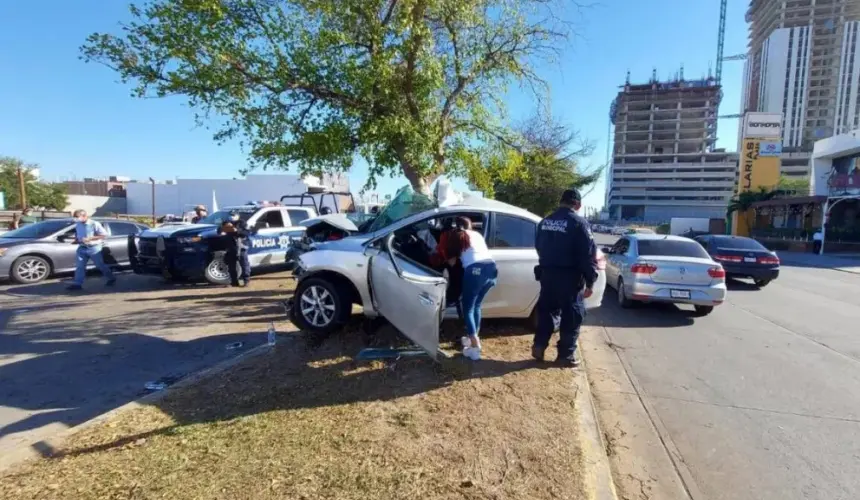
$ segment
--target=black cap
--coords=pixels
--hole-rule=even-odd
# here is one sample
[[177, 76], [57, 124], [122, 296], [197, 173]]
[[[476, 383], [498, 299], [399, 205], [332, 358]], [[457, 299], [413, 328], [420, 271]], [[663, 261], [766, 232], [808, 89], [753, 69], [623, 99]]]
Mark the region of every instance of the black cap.
[[577, 202], [581, 201], [581, 196], [577, 189], [569, 189], [564, 191], [561, 197], [560, 203], [565, 204], [571, 205]]

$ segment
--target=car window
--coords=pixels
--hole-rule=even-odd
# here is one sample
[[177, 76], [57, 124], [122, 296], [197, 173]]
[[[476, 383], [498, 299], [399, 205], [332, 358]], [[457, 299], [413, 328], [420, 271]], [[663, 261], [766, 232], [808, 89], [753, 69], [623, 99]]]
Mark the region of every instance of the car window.
[[726, 249], [747, 250], [752, 250], [763, 251], [767, 249], [757, 241], [751, 238], [737, 237], [715, 237], [714, 240], [716, 248]]
[[670, 256], [685, 257], [710, 258], [702, 246], [693, 241], [661, 239], [651, 239], [647, 240], [638, 240], [638, 252], [640, 256]]
[[[223, 211], [218, 211], [209, 215], [198, 222], [200, 224], [206, 224], [219, 225], [230, 219], [230, 210], [221, 210]], [[238, 210], [237, 212], [241, 220], [247, 222], [250, 217], [255, 213], [253, 210]]]
[[612, 247], [613, 251], [612, 253], [620, 255], [624, 255], [628, 252], [630, 244], [629, 240], [625, 238], [622, 238]]
[[282, 228], [285, 226], [281, 210], [269, 210], [261, 215], [256, 224], [256, 228]]
[[495, 220], [493, 226], [493, 236], [491, 246], [497, 248], [534, 248], [535, 243], [536, 223], [522, 218], [501, 214], [496, 214]]
[[135, 224], [127, 222], [109, 222], [109, 231], [112, 236], [126, 236], [131, 235], [138, 234], [140, 231], [139, 227]]
[[18, 229], [1, 234], [3, 238], [15, 238], [26, 239], [43, 238], [59, 231], [71, 225], [71, 221], [67, 220], [49, 220], [26, 225]]
[[288, 209], [287, 212], [292, 226], [298, 225], [302, 222], [310, 218], [307, 210], [297, 209]]

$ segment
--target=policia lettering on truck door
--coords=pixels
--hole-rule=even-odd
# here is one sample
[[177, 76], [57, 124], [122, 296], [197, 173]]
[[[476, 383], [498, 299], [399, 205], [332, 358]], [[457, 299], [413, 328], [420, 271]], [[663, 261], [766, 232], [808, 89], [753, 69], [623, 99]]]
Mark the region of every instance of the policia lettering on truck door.
[[586, 309], [583, 300], [591, 295], [593, 285], [598, 276], [597, 263], [594, 259], [596, 249], [587, 221], [574, 212], [581, 207], [581, 196], [576, 190], [566, 190], [561, 197], [558, 209], [541, 221], [536, 230], [535, 245], [540, 263], [535, 268], [535, 277], [540, 283], [540, 291], [537, 306], [538, 322], [532, 352], [534, 358], [542, 362], [554, 328], [553, 315], [559, 313], [561, 317], [557, 362], [567, 366], [578, 366], [579, 362], [576, 352], [576, 344]]

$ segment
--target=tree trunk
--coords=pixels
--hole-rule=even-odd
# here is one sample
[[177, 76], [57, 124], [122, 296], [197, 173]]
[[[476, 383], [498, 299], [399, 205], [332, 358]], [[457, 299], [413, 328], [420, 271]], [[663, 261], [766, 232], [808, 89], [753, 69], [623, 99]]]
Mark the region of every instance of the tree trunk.
[[407, 158], [405, 147], [399, 145], [394, 148], [400, 161], [402, 171], [404, 175], [410, 183], [414, 190], [428, 196], [432, 195], [430, 188], [431, 183], [439, 176], [434, 174], [427, 176], [422, 176]]

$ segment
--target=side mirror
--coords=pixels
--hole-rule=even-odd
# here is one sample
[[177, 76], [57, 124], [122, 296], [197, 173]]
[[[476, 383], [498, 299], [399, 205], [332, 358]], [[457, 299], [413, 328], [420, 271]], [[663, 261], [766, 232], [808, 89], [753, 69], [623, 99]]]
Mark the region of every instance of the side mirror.
[[601, 250], [604, 254], [612, 254], [613, 252], [612, 248], [608, 247], [602, 247]]

